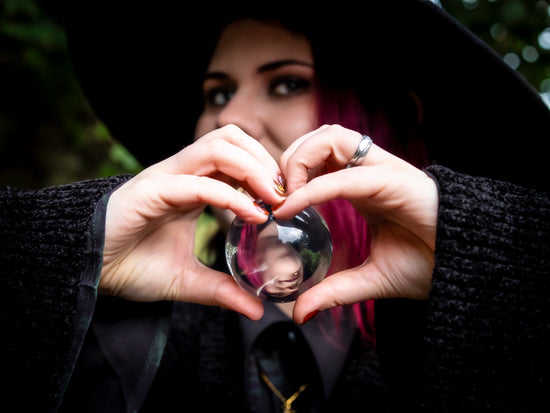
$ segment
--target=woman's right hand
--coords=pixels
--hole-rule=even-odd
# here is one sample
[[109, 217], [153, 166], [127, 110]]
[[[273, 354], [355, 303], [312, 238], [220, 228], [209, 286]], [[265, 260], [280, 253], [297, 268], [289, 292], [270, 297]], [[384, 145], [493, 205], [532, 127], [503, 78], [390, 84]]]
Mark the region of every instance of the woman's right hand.
[[250, 222], [261, 223], [267, 219], [266, 212], [257, 206], [249, 196], [235, 188], [239, 185], [255, 196], [274, 205], [285, 199], [278, 189], [280, 172], [276, 162], [258, 142], [235, 126], [229, 125], [209, 133], [171, 157], [146, 169], [112, 193], [107, 206], [105, 241], [102, 272], [100, 279], [100, 292], [139, 301], [176, 300], [226, 307], [239, 312], [252, 319], [259, 319], [264, 312], [261, 302], [244, 291], [229, 275], [212, 270], [201, 264], [194, 254], [195, 232], [197, 220], [206, 205], [232, 210], [236, 215]]

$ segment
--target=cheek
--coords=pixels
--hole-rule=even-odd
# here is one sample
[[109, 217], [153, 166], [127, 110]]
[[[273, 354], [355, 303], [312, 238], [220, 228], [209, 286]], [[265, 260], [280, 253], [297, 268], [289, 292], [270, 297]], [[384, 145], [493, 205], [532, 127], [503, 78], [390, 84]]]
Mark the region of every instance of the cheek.
[[203, 113], [198, 119], [196, 124], [194, 136], [194, 140], [196, 140], [217, 128], [215, 126], [216, 124], [216, 120], [214, 116]]
[[288, 110], [284, 110], [279, 116], [276, 122], [272, 123], [272, 127], [278, 131], [273, 135], [278, 137], [277, 141], [277, 145], [281, 151], [286, 150], [295, 140], [317, 128], [318, 128], [318, 117], [314, 105], [309, 102], [307, 103], [309, 104], [292, 107]]

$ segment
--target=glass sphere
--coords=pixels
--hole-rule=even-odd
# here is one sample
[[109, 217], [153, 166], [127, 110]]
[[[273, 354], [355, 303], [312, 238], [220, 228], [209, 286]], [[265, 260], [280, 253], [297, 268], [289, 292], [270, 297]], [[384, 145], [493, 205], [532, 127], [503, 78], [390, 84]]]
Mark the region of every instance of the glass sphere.
[[260, 225], [247, 223], [237, 217], [233, 221], [227, 235], [225, 249], [226, 258], [231, 274], [238, 284], [250, 293], [262, 299], [277, 302], [287, 302], [294, 301], [302, 293], [322, 280], [325, 276], [332, 258], [332, 240], [327, 226], [321, 215], [312, 207], [308, 207], [290, 220], [278, 220], [272, 215], [270, 206], [260, 203], [269, 213], [268, 221]]

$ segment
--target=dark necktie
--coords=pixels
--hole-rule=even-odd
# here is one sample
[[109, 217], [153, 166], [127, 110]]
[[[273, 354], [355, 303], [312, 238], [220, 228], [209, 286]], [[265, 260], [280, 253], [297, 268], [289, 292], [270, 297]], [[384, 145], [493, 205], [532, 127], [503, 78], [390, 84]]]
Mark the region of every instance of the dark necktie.
[[316, 361], [306, 340], [299, 328], [293, 323], [289, 321], [281, 321], [273, 324], [268, 327], [258, 336], [253, 345], [250, 355], [251, 371], [257, 377], [251, 377], [252, 388], [250, 390], [255, 393], [256, 404], [252, 407], [254, 412], [279, 412], [288, 413], [292, 412], [301, 413], [320, 411], [319, 404], [323, 399], [323, 389]]

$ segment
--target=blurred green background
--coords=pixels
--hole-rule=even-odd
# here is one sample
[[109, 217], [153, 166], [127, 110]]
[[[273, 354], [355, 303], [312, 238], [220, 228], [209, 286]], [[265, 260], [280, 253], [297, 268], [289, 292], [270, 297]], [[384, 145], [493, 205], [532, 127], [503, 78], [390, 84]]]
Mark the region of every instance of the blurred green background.
[[[83, 95], [73, 74], [71, 64], [66, 53], [66, 45], [57, 2], [44, 0], [0, 0], [0, 184], [29, 188], [57, 185], [73, 181], [128, 172], [137, 173], [141, 167], [124, 148], [112, 140], [106, 127], [95, 118]], [[438, 0], [439, 4], [496, 50], [510, 65], [516, 69], [545, 97], [550, 97], [550, 2], [543, 0]]]

